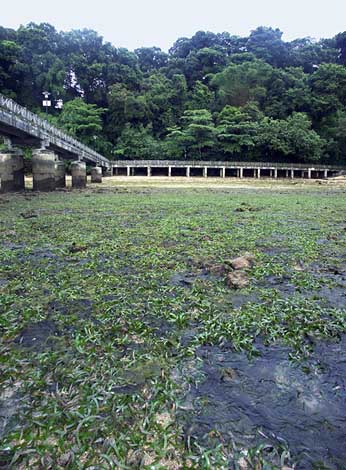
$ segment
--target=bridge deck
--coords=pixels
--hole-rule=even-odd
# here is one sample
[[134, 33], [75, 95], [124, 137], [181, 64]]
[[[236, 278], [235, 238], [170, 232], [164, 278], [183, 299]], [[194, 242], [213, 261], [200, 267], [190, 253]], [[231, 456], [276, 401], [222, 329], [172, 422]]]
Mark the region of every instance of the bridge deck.
[[187, 176], [220, 177], [224, 178], [229, 177], [237, 177], [241, 178], [246, 177], [299, 178], [325, 178], [335, 175], [344, 170], [344, 167], [325, 165], [308, 165], [292, 163], [254, 162], [210, 161], [181, 161], [159, 160], [120, 160], [111, 162], [113, 175], [142, 176]]
[[13, 142], [19, 145], [35, 145], [45, 142], [54, 150], [66, 157], [75, 158], [77, 156], [83, 160], [91, 162], [109, 168], [110, 164], [108, 159], [52, 125], [48, 122], [10, 99], [0, 94], [0, 133], [5, 136], [13, 139]]

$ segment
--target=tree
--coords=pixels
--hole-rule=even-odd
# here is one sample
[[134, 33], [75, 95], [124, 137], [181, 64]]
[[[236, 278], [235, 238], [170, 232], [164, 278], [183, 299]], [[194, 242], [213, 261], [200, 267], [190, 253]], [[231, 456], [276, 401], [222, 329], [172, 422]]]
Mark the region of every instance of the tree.
[[146, 127], [141, 125], [137, 127], [126, 124], [117, 143], [114, 154], [117, 158], [132, 159], [153, 159], [162, 158], [162, 152], [163, 148], [162, 144], [153, 137], [150, 126]]
[[[166, 154], [179, 158], [218, 158], [221, 151], [223, 158], [274, 159], [293, 161], [312, 160], [343, 161], [345, 152], [343, 133], [346, 102], [346, 32], [341, 32], [333, 38], [317, 40], [303, 38], [288, 42], [283, 41], [281, 30], [261, 26], [242, 38], [226, 32], [216, 33], [201, 30], [189, 38], [179, 38], [167, 54], [158, 47], [144, 47], [131, 51], [113, 46], [95, 31], [87, 29], [59, 32], [49, 23], [30, 23], [15, 30], [0, 26], [0, 91], [35, 112], [41, 112], [42, 92], [48, 89], [53, 100], [63, 98], [65, 107], [61, 115], [52, 106], [48, 119], [65, 127], [77, 137], [108, 155], [112, 153], [115, 145], [119, 154], [157, 155], [161, 158]], [[301, 148], [293, 142], [300, 137]], [[145, 144], [142, 151], [140, 145], [141, 138]], [[130, 137], [137, 143], [131, 146]]]
[[311, 129], [311, 122], [307, 115], [303, 113], [295, 113], [286, 120], [277, 120], [266, 117], [261, 121], [258, 134], [258, 144], [261, 149], [261, 154], [272, 160], [290, 161], [303, 163], [320, 161], [323, 153], [323, 149], [326, 143], [315, 131]]
[[273, 70], [271, 66], [260, 60], [253, 60], [238, 64], [231, 64], [221, 72], [215, 75], [211, 83], [216, 89], [219, 100], [221, 105], [242, 106], [251, 101], [263, 102], [267, 94], [267, 89], [269, 85]]
[[226, 158], [235, 157], [245, 159], [251, 159], [253, 152], [257, 144], [258, 122], [264, 117], [255, 104], [251, 104], [246, 108], [239, 108], [226, 105], [219, 114], [217, 120], [217, 134], [220, 145], [220, 150], [224, 153]]
[[157, 47], [142, 47], [144, 48], [139, 48], [134, 51], [138, 59], [139, 64], [140, 68], [143, 72], [150, 72], [161, 68], [167, 66], [169, 55]]
[[196, 82], [191, 92], [190, 92], [188, 104], [189, 109], [210, 109], [215, 98], [214, 93], [210, 90], [208, 86], [204, 84], [200, 81], [196, 81]]
[[289, 53], [287, 44], [282, 39], [282, 33], [279, 29], [275, 29], [268, 27], [261, 26], [251, 32], [251, 33], [246, 44], [246, 50], [252, 53], [258, 58], [263, 60], [269, 64], [276, 67], [283, 67], [288, 65], [289, 61]]
[[111, 149], [109, 143], [107, 143], [102, 135], [102, 121], [101, 117], [105, 110], [101, 108], [97, 108], [96, 105], [87, 104], [82, 98], [77, 98], [66, 103], [58, 119], [58, 123], [66, 132], [99, 151], [103, 151]]
[[197, 155], [199, 159], [203, 159], [204, 155], [216, 145], [216, 134], [214, 125], [211, 114], [207, 109], [199, 109], [186, 111], [185, 112], [181, 120], [185, 123], [185, 134], [186, 138], [190, 139], [189, 152], [191, 152], [194, 159]]
[[346, 65], [346, 31], [342, 32], [335, 36], [336, 43], [336, 47], [338, 50], [338, 57], [340, 64], [345, 65]]
[[21, 48], [16, 42], [7, 40], [0, 40], [0, 88], [1, 92], [11, 97], [12, 98], [16, 99], [18, 90], [20, 89], [20, 84], [21, 74], [19, 66], [18, 68], [18, 63], [21, 52]]

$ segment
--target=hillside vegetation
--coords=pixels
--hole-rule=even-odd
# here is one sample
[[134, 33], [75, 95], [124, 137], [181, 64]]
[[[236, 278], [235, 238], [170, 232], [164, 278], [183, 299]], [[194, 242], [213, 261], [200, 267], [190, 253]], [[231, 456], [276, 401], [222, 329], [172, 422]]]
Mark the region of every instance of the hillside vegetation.
[[179, 38], [167, 53], [156, 47], [137, 49], [133, 52], [113, 46], [92, 30], [58, 32], [52, 25], [31, 23], [16, 30], [0, 28], [0, 91], [36, 112], [42, 112], [42, 91], [51, 91], [53, 100], [64, 99], [64, 107], [62, 112], [51, 108], [48, 116], [51, 121], [110, 158], [143, 159], [155, 158], [188, 159], [258, 160], [296, 162], [346, 163], [346, 31], [332, 38], [317, 41], [307, 38], [284, 42], [280, 30], [260, 26], [247, 37], [239, 37], [226, 32], [217, 34], [199, 31], [191, 38]]

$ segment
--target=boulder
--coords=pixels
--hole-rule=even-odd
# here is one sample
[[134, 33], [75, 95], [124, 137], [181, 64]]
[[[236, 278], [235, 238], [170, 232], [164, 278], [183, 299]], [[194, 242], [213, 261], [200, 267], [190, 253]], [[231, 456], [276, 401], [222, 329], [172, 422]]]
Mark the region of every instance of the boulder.
[[243, 288], [247, 286], [249, 282], [247, 276], [244, 272], [238, 271], [232, 271], [227, 274], [226, 281], [228, 287], [235, 289], [239, 289]]
[[254, 263], [254, 257], [251, 253], [247, 253], [242, 256], [235, 258], [231, 260], [227, 260], [225, 261], [231, 268], [235, 270], [239, 270], [248, 269], [252, 267]]

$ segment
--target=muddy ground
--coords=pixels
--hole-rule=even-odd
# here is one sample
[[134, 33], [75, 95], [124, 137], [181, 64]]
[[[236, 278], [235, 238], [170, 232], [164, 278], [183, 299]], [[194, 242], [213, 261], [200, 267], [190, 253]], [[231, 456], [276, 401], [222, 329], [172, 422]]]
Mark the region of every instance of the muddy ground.
[[[0, 349], [1, 353], [0, 406], [0, 468], [38, 468], [257, 469], [344, 469], [346, 460], [346, 290], [346, 221], [344, 213], [346, 190], [342, 184], [253, 183], [176, 186], [156, 182], [154, 186], [114, 179], [108, 184], [82, 191], [41, 194], [26, 193], [0, 196]], [[251, 254], [250, 266], [238, 270], [232, 267], [233, 259]], [[244, 280], [244, 287], [234, 284], [234, 272]]]

